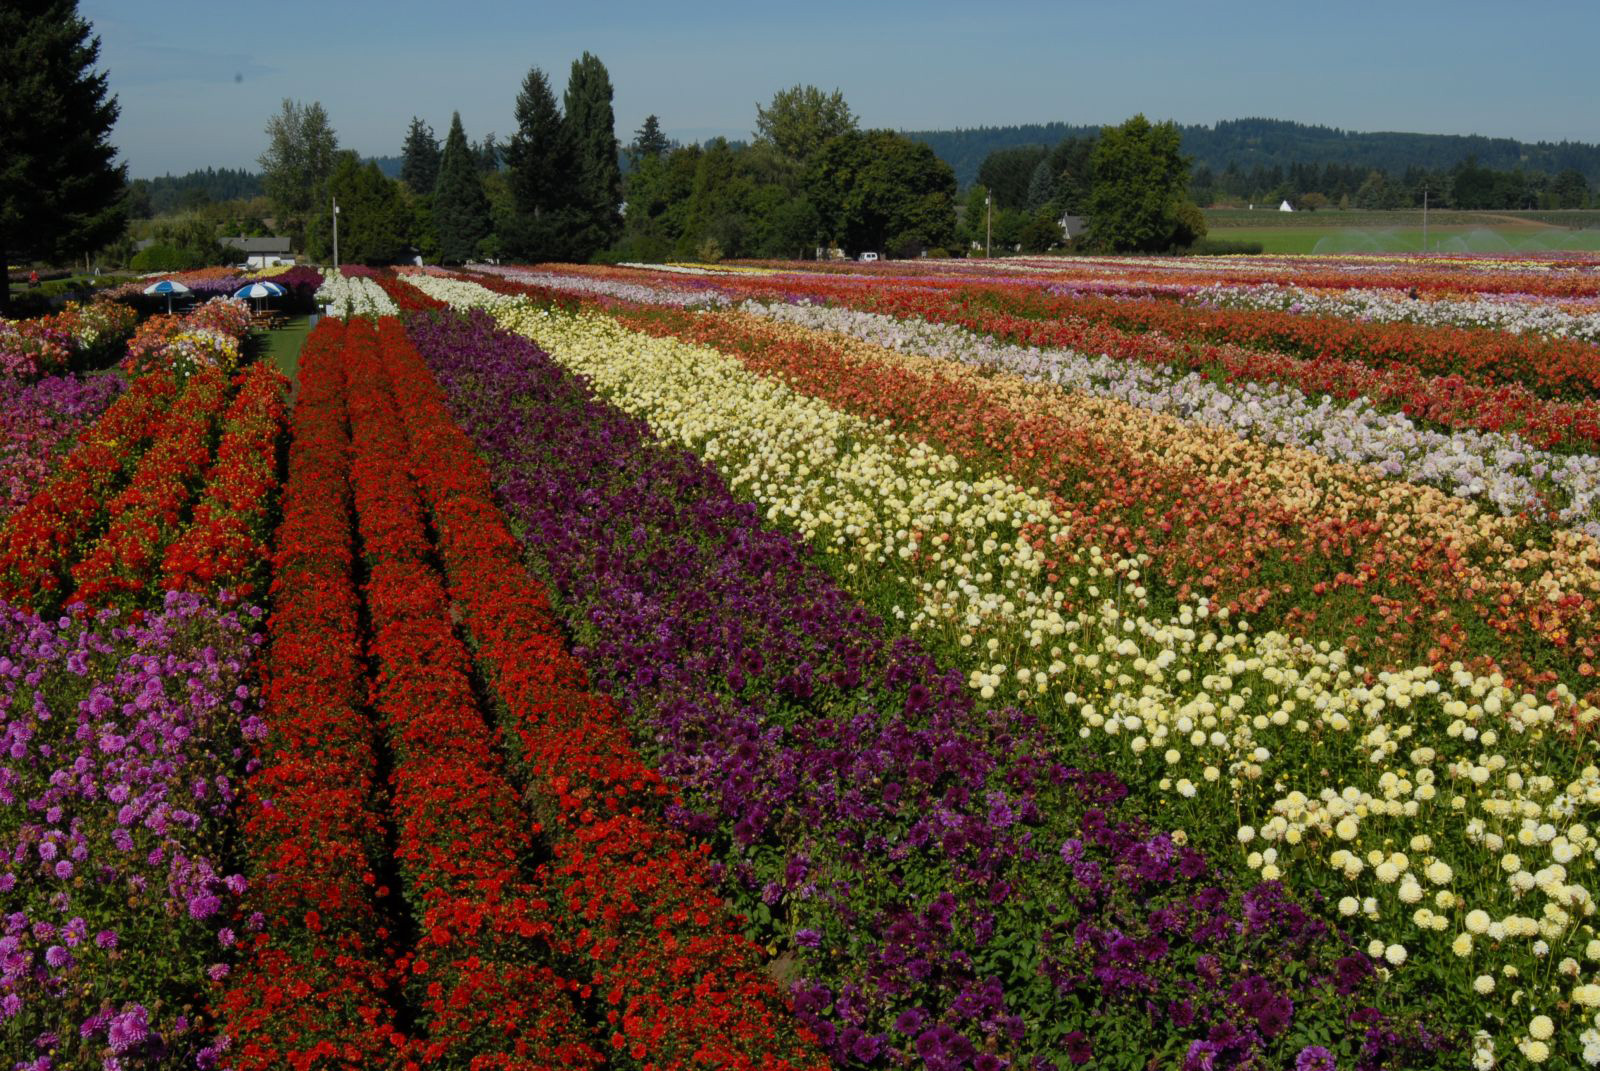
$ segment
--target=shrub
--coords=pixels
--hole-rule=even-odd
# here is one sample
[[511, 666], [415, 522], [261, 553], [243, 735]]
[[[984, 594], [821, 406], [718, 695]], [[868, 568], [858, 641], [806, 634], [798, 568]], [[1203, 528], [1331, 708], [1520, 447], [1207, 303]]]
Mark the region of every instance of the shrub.
[[128, 266], [134, 270], [141, 272], [164, 271], [181, 271], [198, 266], [193, 255], [170, 245], [154, 244], [135, 254]]

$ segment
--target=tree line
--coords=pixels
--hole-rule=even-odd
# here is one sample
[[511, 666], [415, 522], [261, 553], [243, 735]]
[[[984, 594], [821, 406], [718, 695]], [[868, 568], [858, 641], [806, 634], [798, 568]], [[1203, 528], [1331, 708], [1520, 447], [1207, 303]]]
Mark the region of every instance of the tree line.
[[1078, 248], [1154, 251], [1186, 248], [1205, 232], [1203, 218], [1187, 192], [1190, 177], [1177, 126], [1136, 117], [1086, 139], [1065, 139], [1053, 149], [1018, 149], [996, 154], [980, 169], [980, 182], [960, 205], [954, 173], [928, 146], [891, 130], [863, 129], [841, 93], [801, 84], [780, 91], [756, 110], [752, 139], [740, 144], [720, 137], [699, 145], [679, 145], [664, 135], [658, 116], [650, 115], [620, 151], [614, 131], [611, 82], [602, 62], [588, 53], [575, 62], [560, 101], [542, 70], [530, 69], [515, 100], [516, 128], [506, 143], [469, 141], [456, 115], [442, 146], [429, 125], [415, 116], [406, 135], [397, 179], [387, 178], [377, 164], [340, 151], [321, 106], [288, 102], [269, 125], [269, 150], [262, 155], [263, 186], [275, 206], [279, 228], [294, 235], [313, 259], [331, 254], [331, 205], [337, 199], [344, 260], [382, 262], [415, 254], [446, 263], [502, 257], [521, 261], [647, 261], [741, 257], [793, 258], [874, 252], [893, 257], [959, 255], [979, 249], [1042, 251], [1067, 245], [1062, 216], [1088, 215], [1089, 231], [1075, 238]]
[[474, 145], [455, 116], [442, 145], [429, 124], [415, 116], [406, 134], [397, 179], [387, 178], [378, 164], [342, 151], [322, 106], [288, 101], [268, 125], [269, 146], [259, 162], [276, 221], [313, 259], [331, 256], [331, 206], [338, 201], [342, 259], [381, 262], [415, 255], [447, 263], [504, 257], [524, 261], [813, 256], [818, 248], [914, 254], [955, 245], [956, 188], [951, 171], [924, 146], [886, 130], [861, 130], [842, 95], [796, 85], [757, 108], [755, 137], [746, 145], [715, 138], [704, 145], [679, 145], [664, 136], [657, 116], [650, 115], [624, 150], [615, 136], [611, 81], [602, 61], [587, 53], [574, 64], [559, 100], [543, 70], [530, 69], [515, 100], [516, 129], [503, 145], [489, 135]]
[[1475, 210], [1583, 209], [1596, 203], [1589, 183], [1582, 173], [1573, 167], [1554, 174], [1524, 168], [1498, 169], [1482, 165], [1474, 155], [1448, 168], [1409, 167], [1400, 172], [1338, 163], [1255, 166], [1247, 170], [1232, 164], [1219, 173], [1204, 165], [1195, 170], [1192, 196], [1206, 206], [1222, 202], [1272, 204], [1287, 199], [1297, 207], [1378, 210], [1421, 208], [1425, 197], [1430, 207]]

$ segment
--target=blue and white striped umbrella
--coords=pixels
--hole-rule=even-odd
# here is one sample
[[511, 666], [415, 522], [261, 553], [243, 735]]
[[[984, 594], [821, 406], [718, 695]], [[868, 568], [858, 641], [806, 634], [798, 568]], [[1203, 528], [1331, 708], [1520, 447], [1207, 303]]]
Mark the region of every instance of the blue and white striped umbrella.
[[271, 282], [256, 282], [245, 285], [233, 293], [234, 298], [249, 299], [282, 296], [287, 292], [282, 286]]
[[173, 295], [191, 294], [190, 289], [180, 282], [167, 279], [163, 279], [146, 288], [143, 293], [150, 294], [162, 294], [167, 296], [168, 302], [168, 311], [170, 314]]

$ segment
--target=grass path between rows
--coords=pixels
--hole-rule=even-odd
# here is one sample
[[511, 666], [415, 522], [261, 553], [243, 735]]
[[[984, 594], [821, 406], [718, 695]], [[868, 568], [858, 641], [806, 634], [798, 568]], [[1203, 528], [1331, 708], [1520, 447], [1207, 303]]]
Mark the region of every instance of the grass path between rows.
[[274, 361], [282, 372], [292, 383], [296, 383], [300, 352], [312, 327], [311, 318], [305, 315], [291, 316], [285, 328], [268, 331], [251, 331], [248, 343], [251, 352], [262, 358]]

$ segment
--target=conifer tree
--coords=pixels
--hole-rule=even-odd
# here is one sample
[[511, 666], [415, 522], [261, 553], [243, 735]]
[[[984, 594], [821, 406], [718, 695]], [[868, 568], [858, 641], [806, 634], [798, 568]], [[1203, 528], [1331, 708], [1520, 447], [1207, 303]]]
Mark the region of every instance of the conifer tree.
[[447, 263], [461, 263], [478, 255], [479, 245], [491, 232], [491, 219], [488, 201], [482, 188], [476, 153], [466, 139], [459, 115], [455, 112], [445, 144], [433, 197], [432, 218], [441, 260]]
[[[64, 258], [97, 249], [114, 239], [125, 226], [126, 168], [115, 163], [116, 150], [107, 139], [120, 110], [115, 97], [107, 94], [107, 74], [95, 70], [101, 42], [78, 12], [75, 0], [0, 4], [0, 267], [13, 260]], [[9, 308], [9, 287], [0, 286], [0, 316]]]
[[565, 126], [572, 156], [574, 184], [572, 203], [574, 208], [570, 255], [576, 260], [585, 260], [614, 243], [621, 231], [621, 181], [613, 107], [613, 88], [606, 68], [598, 58], [586, 52], [573, 64], [565, 94]]
[[663, 156], [673, 145], [661, 130], [657, 116], [652, 114], [647, 116], [642, 126], [637, 130], [631, 150], [635, 162], [644, 158]]
[[572, 171], [561, 111], [545, 74], [537, 66], [529, 71], [514, 104], [517, 130], [504, 149], [513, 208], [505, 241], [509, 253], [521, 260], [536, 261], [562, 259], [566, 250], [565, 236]]
[[430, 195], [437, 181], [441, 157], [440, 145], [431, 127], [419, 118], [413, 117], [404, 143], [400, 178], [414, 194]]

